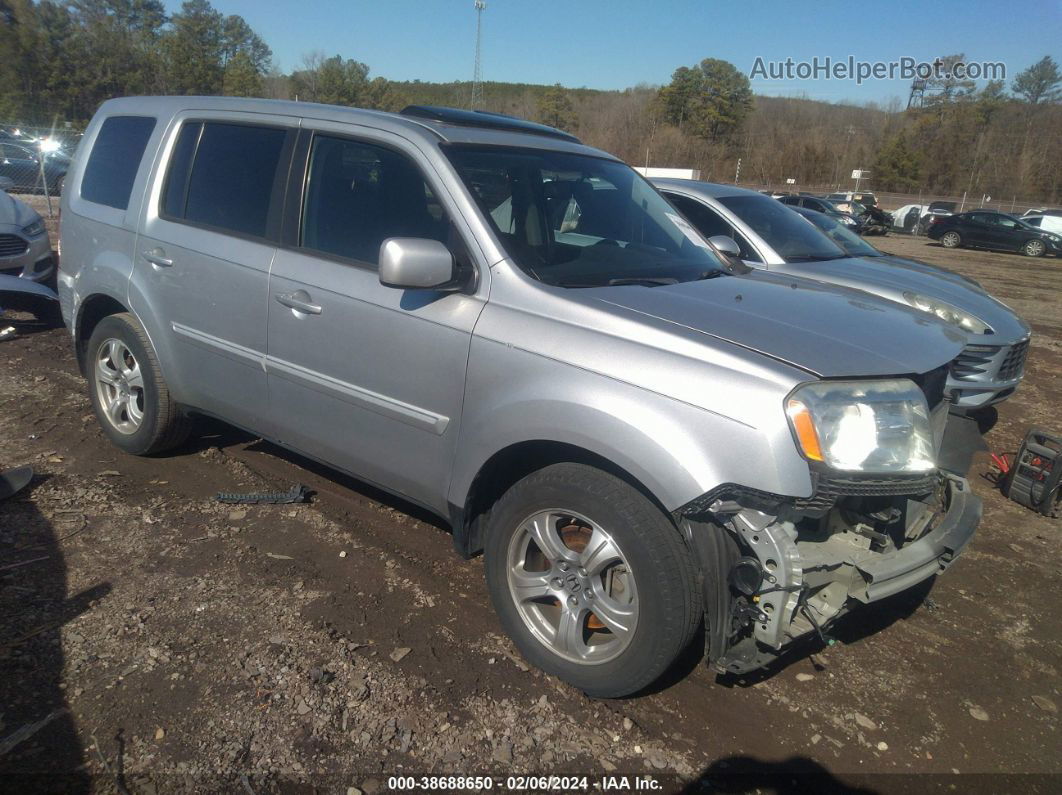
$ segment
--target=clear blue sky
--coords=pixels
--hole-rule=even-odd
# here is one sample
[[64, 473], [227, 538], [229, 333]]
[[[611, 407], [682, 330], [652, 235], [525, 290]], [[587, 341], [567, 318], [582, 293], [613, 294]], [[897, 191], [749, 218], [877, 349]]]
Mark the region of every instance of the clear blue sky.
[[[885, 62], [907, 56], [928, 61], [936, 56], [964, 52], [969, 60], [1002, 61], [1007, 65], [1008, 85], [1017, 73], [1046, 54], [1062, 62], [1062, 0], [1039, 0], [1014, 3], [978, 0], [922, 2], [831, 0], [814, 2], [690, 0], [488, 0], [484, 14], [483, 79], [617, 89], [642, 83], [665, 84], [676, 67], [712, 57], [728, 60], [748, 74], [757, 58], [810, 60], [813, 56]], [[398, 80], [450, 81], [471, 79], [476, 19], [472, 0], [211, 0], [220, 12], [242, 15], [272, 48], [279, 68], [289, 72], [307, 51], [315, 49], [368, 63], [372, 75]], [[777, 82], [753, 80], [753, 89], [760, 94], [801, 95], [829, 101], [886, 102], [894, 96], [906, 100], [909, 83], [902, 80], [866, 82], [827, 80]], [[180, 8], [180, 0], [164, 0], [170, 13]]]

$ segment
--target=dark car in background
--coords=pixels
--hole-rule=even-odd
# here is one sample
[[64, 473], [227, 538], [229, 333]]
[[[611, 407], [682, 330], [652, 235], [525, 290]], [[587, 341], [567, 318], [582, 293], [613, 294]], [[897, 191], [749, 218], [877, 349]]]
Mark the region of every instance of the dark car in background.
[[941, 243], [944, 247], [951, 248], [963, 246], [1005, 251], [1019, 251], [1027, 256], [1036, 257], [1051, 253], [1058, 257], [1062, 252], [1062, 236], [1030, 225], [1015, 217], [999, 212], [987, 210], [977, 210], [955, 215], [931, 218], [927, 231], [928, 237]]
[[840, 210], [834, 203], [821, 197], [799, 194], [789, 194], [777, 200], [791, 207], [800, 207], [827, 215], [834, 218], [856, 232], [861, 234], [863, 230], [863, 223], [857, 215]]
[[43, 152], [32, 144], [7, 138], [0, 141], [0, 177], [6, 177], [11, 180], [11, 186], [7, 189], [17, 192], [42, 192], [42, 170], [49, 194], [56, 195], [61, 193], [66, 174], [70, 167], [71, 158], [61, 151]]
[[921, 217], [917, 227], [917, 233], [921, 235], [926, 234], [930, 224], [934, 218], [942, 218], [956, 214], [959, 203], [951, 201], [934, 201], [929, 203], [925, 213]]

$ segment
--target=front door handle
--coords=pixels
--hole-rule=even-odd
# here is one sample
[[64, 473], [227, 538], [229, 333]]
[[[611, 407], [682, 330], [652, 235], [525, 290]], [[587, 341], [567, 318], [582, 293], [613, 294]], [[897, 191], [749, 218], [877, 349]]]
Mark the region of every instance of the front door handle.
[[304, 314], [319, 315], [322, 313], [322, 307], [311, 302], [309, 296], [304, 291], [300, 290], [293, 293], [279, 293], [275, 294], [275, 299], [281, 304]]
[[165, 256], [165, 252], [160, 248], [154, 248], [141, 253], [143, 258], [155, 267], [171, 267], [173, 264], [173, 260]]

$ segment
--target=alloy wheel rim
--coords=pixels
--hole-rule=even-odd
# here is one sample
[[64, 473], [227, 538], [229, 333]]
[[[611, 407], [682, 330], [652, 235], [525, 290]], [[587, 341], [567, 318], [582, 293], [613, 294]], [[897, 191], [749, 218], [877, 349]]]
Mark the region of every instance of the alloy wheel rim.
[[143, 422], [145, 401], [143, 376], [138, 362], [128, 346], [119, 339], [111, 338], [104, 341], [99, 348], [94, 367], [94, 375], [97, 395], [104, 414], [110, 424], [121, 433], [131, 435], [139, 429]]
[[958, 240], [958, 236], [954, 233], [947, 233], [944, 238], [944, 245], [947, 247], [953, 247], [957, 244]]
[[1030, 241], [1026, 247], [1028, 252], [1033, 255], [1037, 256], [1043, 252], [1044, 245], [1038, 241]]
[[601, 664], [614, 659], [629, 647], [637, 625], [639, 612], [637, 589], [633, 572], [616, 540], [600, 525], [569, 509], [549, 509], [536, 512], [520, 523], [509, 544], [506, 567], [509, 591], [521, 619], [537, 640], [553, 653], [569, 661], [586, 665]]

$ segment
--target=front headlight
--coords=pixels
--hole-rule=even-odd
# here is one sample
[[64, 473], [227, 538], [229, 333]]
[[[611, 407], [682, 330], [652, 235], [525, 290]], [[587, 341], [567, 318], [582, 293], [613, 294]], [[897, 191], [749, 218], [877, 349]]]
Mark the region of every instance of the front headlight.
[[978, 334], [988, 333], [991, 329], [986, 323], [977, 317], [959, 308], [940, 300], [911, 292], [903, 292], [903, 298], [911, 306], [971, 333]]
[[923, 392], [908, 378], [870, 381], [821, 381], [800, 386], [787, 397], [786, 410], [790, 424], [803, 454], [809, 461], [820, 462], [835, 470], [862, 473], [895, 474], [928, 472], [936, 468], [934, 448], [928, 408]]
[[39, 219], [22, 228], [22, 232], [29, 237], [37, 237], [45, 232], [45, 226], [42, 219]]

